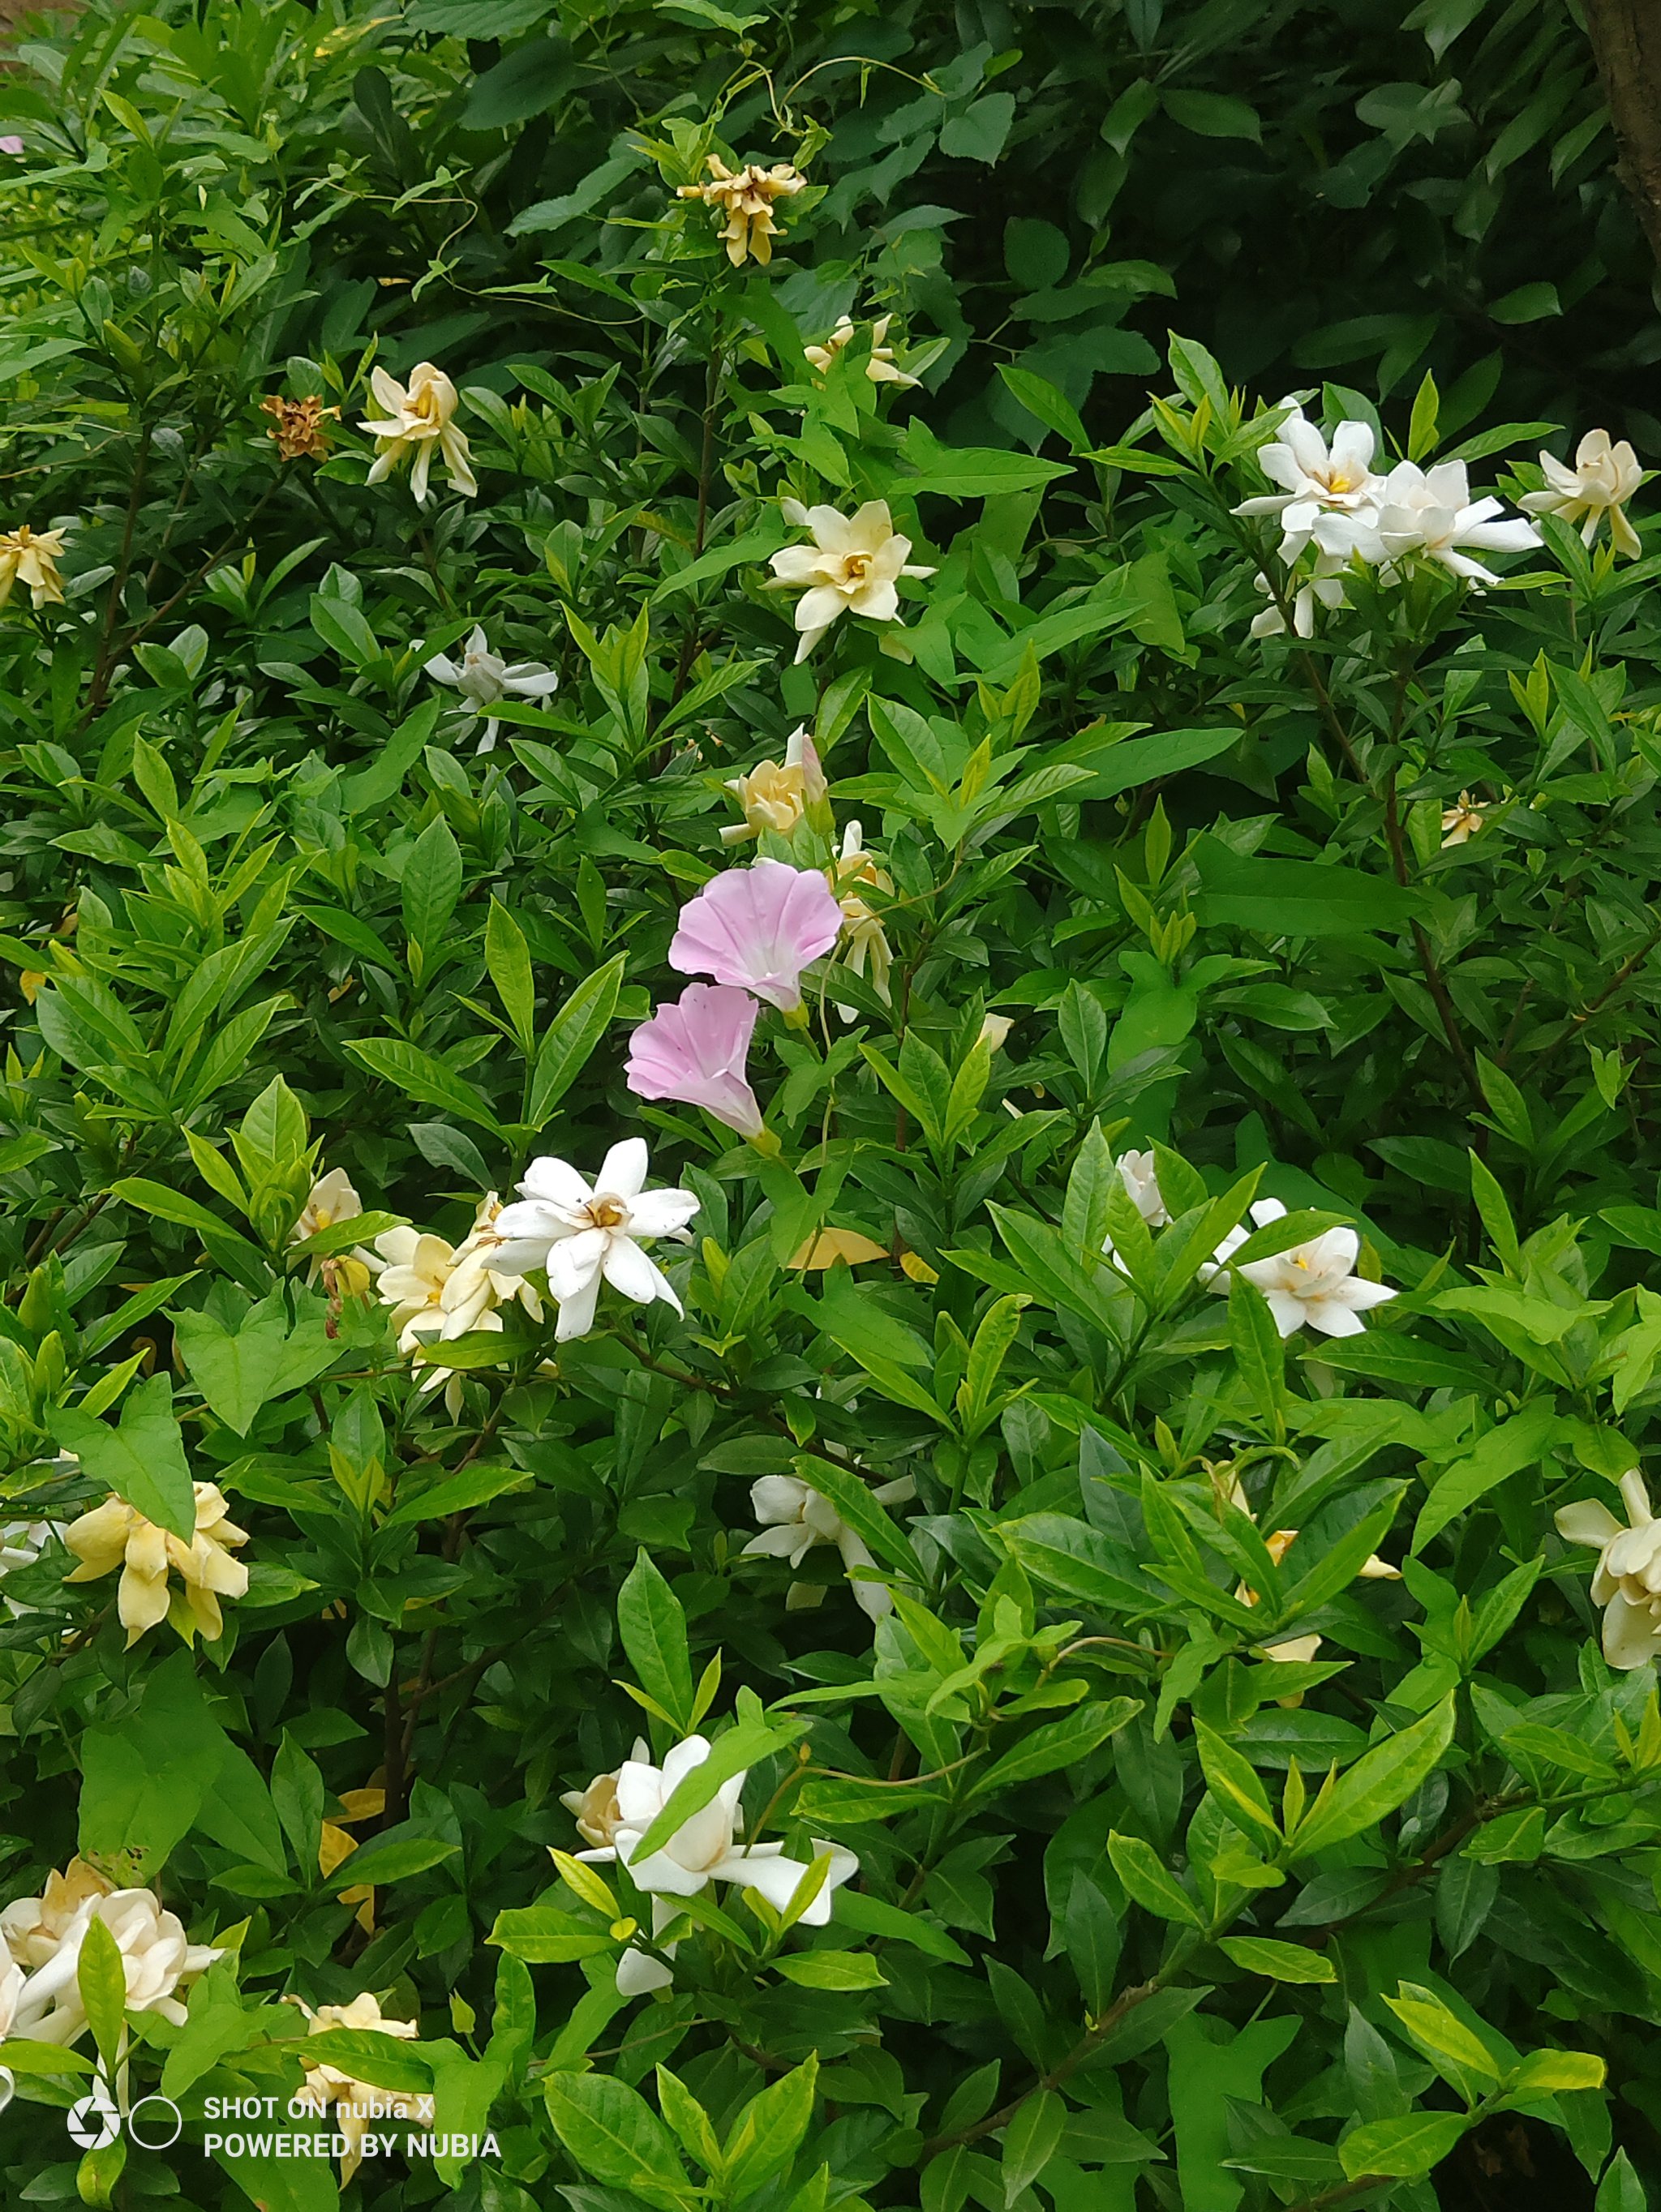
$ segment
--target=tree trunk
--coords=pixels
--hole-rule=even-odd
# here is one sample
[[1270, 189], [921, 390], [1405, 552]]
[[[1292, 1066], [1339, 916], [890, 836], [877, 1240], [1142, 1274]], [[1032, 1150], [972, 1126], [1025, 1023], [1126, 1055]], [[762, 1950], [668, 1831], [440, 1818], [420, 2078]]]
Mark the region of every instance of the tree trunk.
[[1618, 169], [1658, 264], [1661, 267], [1661, 0], [1583, 0], [1586, 26], [1609, 107], [1618, 153]]

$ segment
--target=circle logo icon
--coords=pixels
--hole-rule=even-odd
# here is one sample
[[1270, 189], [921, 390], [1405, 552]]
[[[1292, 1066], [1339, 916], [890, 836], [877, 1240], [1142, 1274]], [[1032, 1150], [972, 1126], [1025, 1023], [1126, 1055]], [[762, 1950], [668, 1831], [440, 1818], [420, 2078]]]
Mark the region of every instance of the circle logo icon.
[[95, 2081], [90, 2093], [70, 2107], [65, 2118], [70, 2139], [83, 2150], [100, 2150], [113, 2142], [120, 2130], [120, 2116], [107, 2087], [100, 2079]]
[[182, 2132], [182, 2112], [175, 2102], [164, 2095], [154, 2094], [143, 2097], [134, 2103], [126, 2117], [126, 2130], [132, 2142], [141, 2148], [154, 2151], [166, 2150], [178, 2141]]

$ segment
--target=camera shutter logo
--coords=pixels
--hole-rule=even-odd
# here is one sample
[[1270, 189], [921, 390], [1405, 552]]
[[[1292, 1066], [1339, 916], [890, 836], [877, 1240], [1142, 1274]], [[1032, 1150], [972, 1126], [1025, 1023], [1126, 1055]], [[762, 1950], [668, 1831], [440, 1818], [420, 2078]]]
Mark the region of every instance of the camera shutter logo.
[[113, 2142], [120, 2131], [120, 2115], [107, 2085], [101, 2076], [95, 2078], [90, 2092], [70, 2108], [65, 2119], [70, 2137], [84, 2150], [100, 2150]]

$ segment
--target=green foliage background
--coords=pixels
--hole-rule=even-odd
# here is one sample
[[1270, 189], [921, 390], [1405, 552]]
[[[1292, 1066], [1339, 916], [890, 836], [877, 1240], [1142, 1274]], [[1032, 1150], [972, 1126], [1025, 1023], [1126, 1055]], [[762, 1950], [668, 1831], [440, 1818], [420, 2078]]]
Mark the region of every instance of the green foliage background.
[[[1566, 532], [1478, 599], [1433, 576], [1366, 593], [1307, 648], [1247, 638], [1270, 542], [1231, 517], [1282, 392], [1517, 490], [1593, 422], [1653, 453], [1652, 273], [1619, 193], [1580, 33], [1560, 4], [897, 6], [420, 0], [404, 11], [207, 3], [88, 12], [23, 48], [0, 106], [27, 152], [1, 158], [0, 525], [68, 523], [67, 607], [9, 605], [0, 634], [5, 961], [0, 1415], [9, 1516], [56, 1518], [192, 1474], [226, 1490], [253, 1576], [216, 1644], [125, 1638], [59, 1546], [5, 1577], [6, 1890], [27, 1898], [80, 1847], [233, 1953], [196, 1985], [186, 2027], [135, 2013], [131, 2080], [185, 2106], [185, 2148], [71, 2157], [58, 2118], [80, 2077], [21, 2054], [1, 2136], [12, 2200], [331, 2212], [327, 2161], [201, 2156], [202, 2100], [293, 2089], [296, 2014], [371, 1990], [422, 2038], [336, 2045], [362, 2080], [439, 2099], [440, 2125], [499, 2136], [492, 2160], [366, 2164], [347, 2201], [392, 2208], [987, 2206], [997, 2212], [1516, 2204], [1530, 2187], [1609, 2212], [1658, 2201], [1661, 1725], [1651, 1675], [1604, 1666], [1587, 1572], [1551, 1516], [1643, 1462], [1658, 1408], [1655, 559], [1616, 568]], [[891, 884], [892, 1002], [843, 969], [756, 1055], [779, 1158], [624, 1088], [626, 1030], [678, 988], [665, 959], [678, 908], [723, 862], [724, 783], [806, 723]], [[583, 1167], [633, 1133], [703, 1207], [676, 1278], [688, 1317], [607, 1304], [593, 1336], [562, 1348], [525, 1316], [453, 1348], [461, 1409], [417, 1394], [373, 1298], [327, 1294], [319, 1264], [399, 1218], [453, 1238], [542, 1152]], [[618, 2000], [612, 1909], [555, 1871], [575, 1835], [559, 1795], [685, 1728], [746, 1730], [750, 1817], [861, 1856], [825, 1930], [702, 1907], [662, 1999]], [[907, 593], [904, 659], [850, 617], [801, 665], [766, 559], [791, 538], [778, 499], [890, 503], [937, 574]], [[1280, 1340], [1255, 1298], [1208, 1295], [1200, 1269], [1263, 1194], [1316, 1230], [1348, 1221], [1397, 1297], [1354, 1340]], [[902, 1600], [875, 1634], [837, 1571], [818, 1612], [788, 1611], [785, 1570], [744, 1559], [752, 1480], [801, 1467], [863, 1534]], [[461, 386], [479, 498], [367, 485], [367, 369], [431, 360]], [[805, 168], [771, 267], [729, 269], [704, 210], [674, 199], [711, 149]], [[496, 750], [423, 668], [482, 623], [502, 654], [558, 668], [552, 702], [506, 707]], [[278, 390], [341, 409], [330, 459], [279, 463], [258, 402]], [[804, 356], [843, 315], [885, 315], [916, 392], [873, 386], [861, 337], [818, 380]], [[345, 1168], [373, 1213], [298, 1254], [289, 1239], [317, 1169]], [[318, 1873], [322, 1822], [366, 1786], [389, 1801], [333, 1875]], [[1111, 1163], [1152, 1145], [1173, 1225], [1148, 1238]], [[827, 1223], [893, 1254], [853, 1273], [790, 1265]], [[1466, 790], [1488, 810], [1476, 838], [1444, 849], [1440, 816]], [[374, 1878], [373, 1933], [337, 1893]], [[888, 1514], [866, 1478], [918, 1489]], [[776, 856], [829, 860], [805, 828]]]

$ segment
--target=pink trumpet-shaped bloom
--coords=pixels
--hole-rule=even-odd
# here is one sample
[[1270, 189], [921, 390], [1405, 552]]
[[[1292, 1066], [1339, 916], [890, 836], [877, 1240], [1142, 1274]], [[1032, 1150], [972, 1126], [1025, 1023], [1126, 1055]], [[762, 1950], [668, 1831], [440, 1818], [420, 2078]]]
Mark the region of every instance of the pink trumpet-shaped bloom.
[[731, 870], [714, 878], [683, 909], [668, 957], [670, 965], [684, 975], [712, 975], [720, 984], [739, 987], [786, 1012], [801, 1006], [800, 979], [803, 969], [834, 945], [844, 917], [822, 872], [764, 858], [743, 869]]
[[665, 1005], [633, 1032], [626, 1074], [628, 1087], [637, 1096], [654, 1100], [671, 1099], [698, 1106], [747, 1139], [758, 1134], [764, 1125], [758, 1103], [745, 1073], [746, 1058], [759, 1008], [756, 1000], [742, 990], [725, 985], [693, 984], [672, 1004]]

